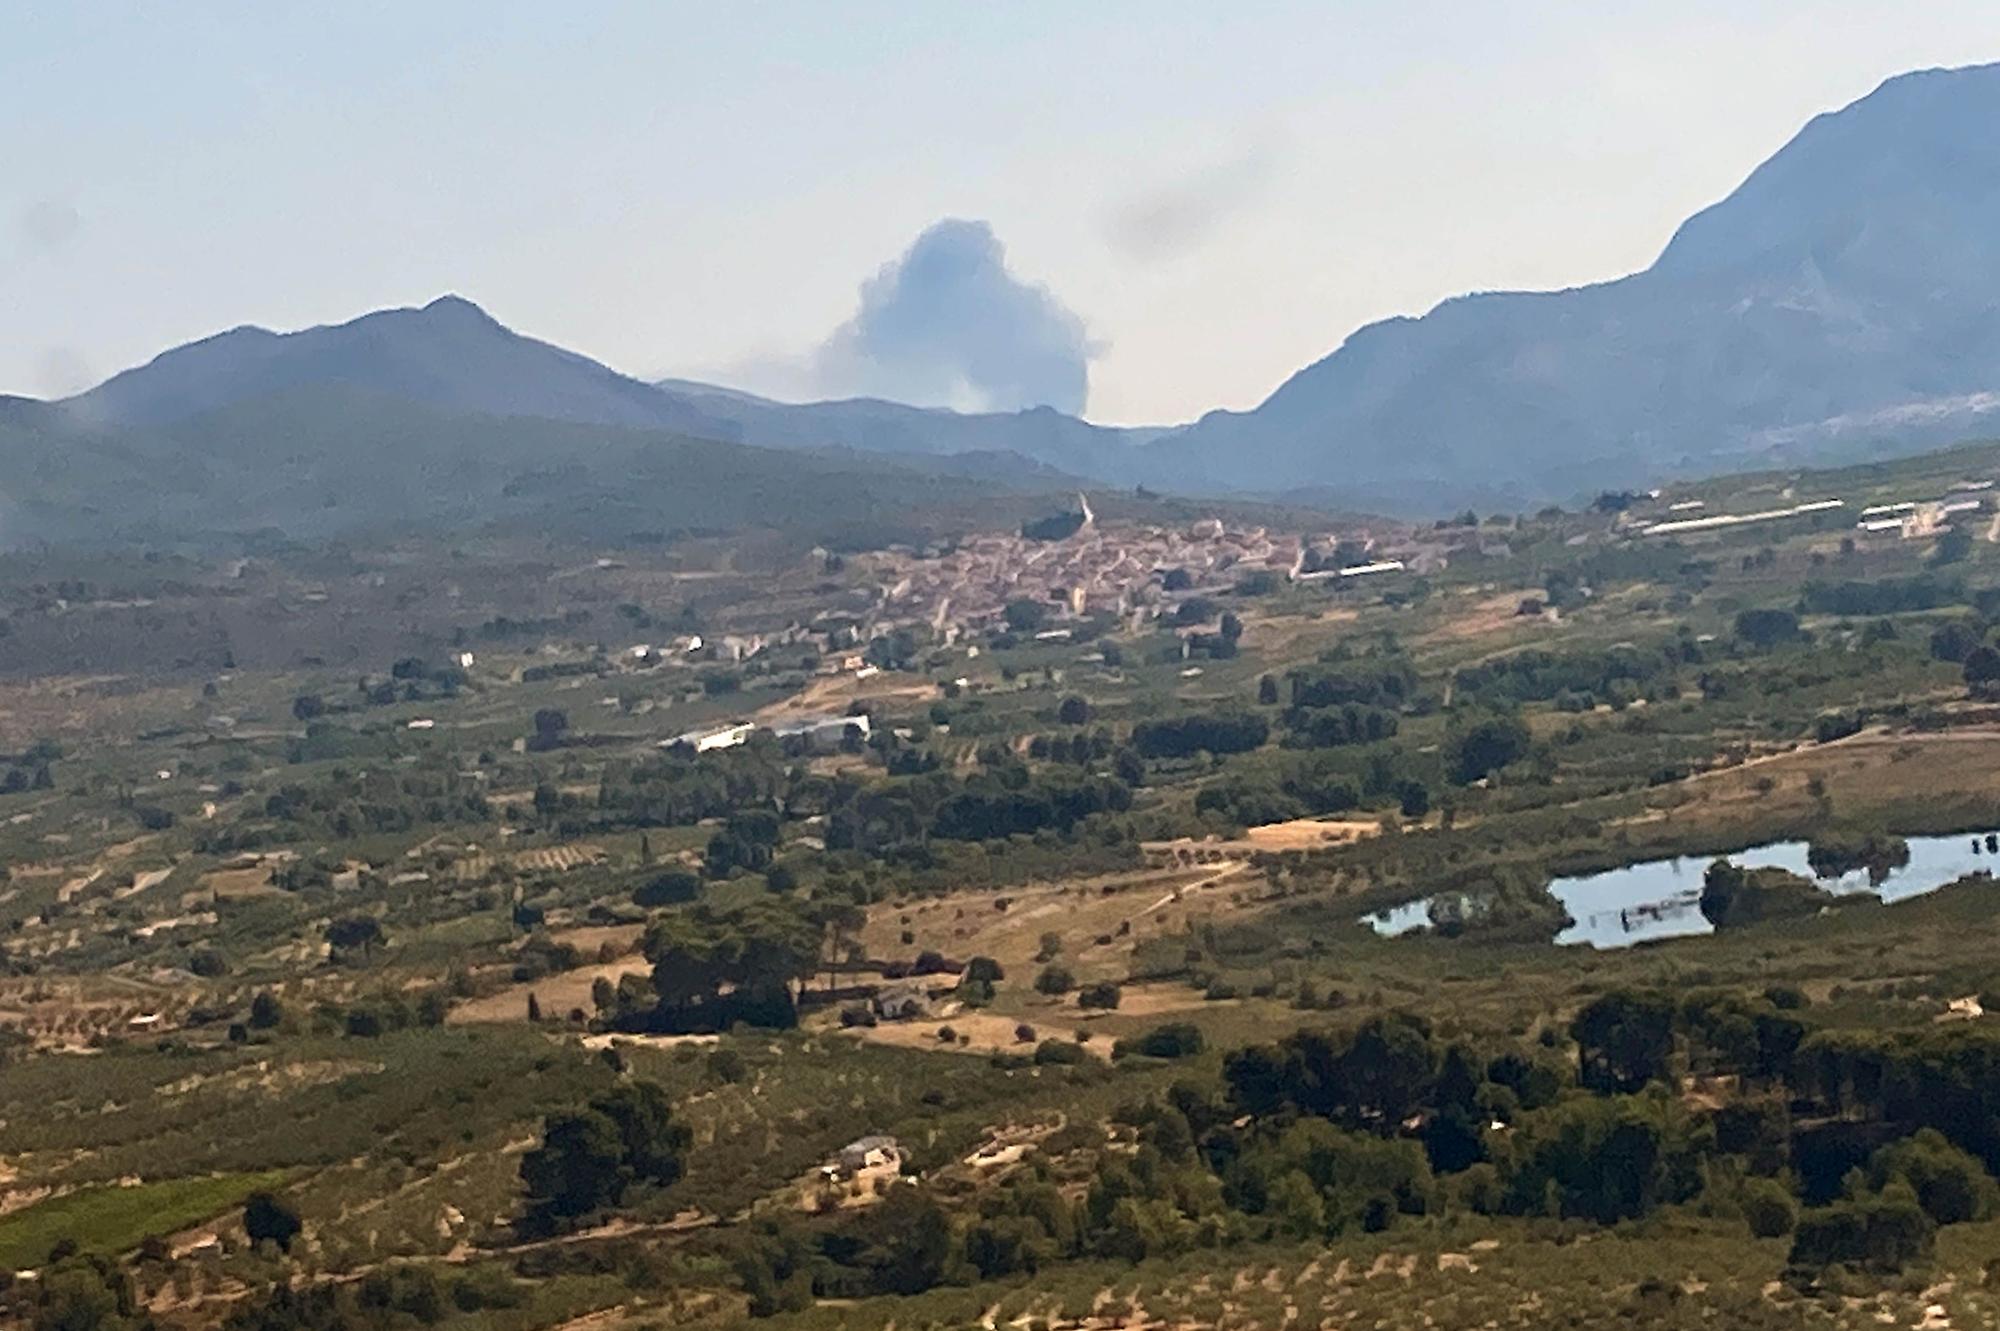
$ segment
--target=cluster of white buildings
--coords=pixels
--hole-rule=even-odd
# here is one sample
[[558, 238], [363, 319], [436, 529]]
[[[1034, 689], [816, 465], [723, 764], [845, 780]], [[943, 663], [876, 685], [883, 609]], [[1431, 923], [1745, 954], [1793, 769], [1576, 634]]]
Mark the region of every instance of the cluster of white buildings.
[[1767, 522], [1831, 511], [1846, 507], [1843, 500], [1830, 499], [1802, 503], [1741, 514], [1721, 514], [1668, 520], [1649, 524], [1641, 528], [1641, 534], [1651, 536], [1693, 533]]
[[[1854, 528], [1867, 533], [1896, 533], [1904, 539], [1930, 537], [1950, 526], [1956, 515], [1990, 510], [1993, 480], [1955, 482], [1944, 497], [1926, 500], [1904, 500], [1874, 504], [1861, 509]], [[1683, 500], [1665, 506], [1669, 518], [1640, 524], [1639, 535], [1660, 536], [1696, 533], [1777, 521], [1845, 509], [1846, 502], [1839, 499], [1821, 499], [1741, 513], [1707, 514], [1703, 500]]]
[[685, 744], [699, 754], [740, 746], [745, 743], [760, 729], [768, 729], [781, 740], [802, 738], [810, 749], [821, 752], [836, 749], [852, 734], [865, 741], [872, 733], [871, 719], [865, 715], [820, 715], [792, 718], [763, 725], [745, 720], [694, 730], [660, 741], [658, 747], [666, 749]]
[[[1353, 579], [1403, 569], [1402, 560], [1375, 558], [1333, 569], [1305, 572], [1311, 551], [1310, 537], [1273, 533], [1261, 526], [1233, 529], [1215, 517], [1185, 526], [1104, 526], [1089, 516], [1074, 534], [1060, 541], [1039, 541], [1008, 532], [973, 536], [938, 552], [891, 551], [862, 558], [881, 589], [875, 616], [891, 624], [927, 627], [944, 643], [999, 623], [1009, 603], [1027, 599], [1068, 618], [1107, 613], [1134, 630], [1190, 596], [1225, 592], [1253, 573], [1293, 581]], [[1038, 636], [1058, 639], [1065, 631], [1056, 625], [1039, 631]], [[1165, 586], [1166, 575], [1178, 571], [1182, 585]], [[1370, 550], [1374, 542], [1364, 536], [1359, 545]]]
[[1862, 510], [1856, 528], [1868, 532], [1896, 532], [1905, 540], [1932, 536], [1950, 525], [1955, 515], [1985, 511], [1989, 505], [1988, 497], [1973, 492], [1991, 489], [1992, 482], [1958, 482], [1945, 497], [1927, 501], [1903, 501], [1874, 505]]

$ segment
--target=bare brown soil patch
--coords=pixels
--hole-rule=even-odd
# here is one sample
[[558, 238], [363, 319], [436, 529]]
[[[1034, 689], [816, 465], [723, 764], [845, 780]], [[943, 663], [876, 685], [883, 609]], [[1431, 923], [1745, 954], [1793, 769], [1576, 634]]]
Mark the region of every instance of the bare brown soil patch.
[[632, 957], [613, 962], [591, 965], [510, 986], [495, 993], [467, 1001], [452, 1008], [447, 1019], [450, 1024], [466, 1024], [526, 1021], [528, 996], [533, 995], [546, 1021], [562, 1021], [573, 1008], [593, 1012], [592, 989], [597, 978], [607, 978], [614, 986], [625, 974], [651, 974], [651, 964], [641, 957]]
[[1518, 590], [1493, 594], [1468, 605], [1462, 597], [1447, 611], [1444, 623], [1430, 636], [1448, 640], [1461, 640], [1481, 637], [1500, 632], [1512, 626], [1540, 622], [1521, 616], [1518, 612], [1524, 594]]
[[1266, 618], [1253, 616], [1245, 625], [1245, 641], [1264, 657], [1281, 657], [1303, 642], [1316, 651], [1325, 646], [1324, 637], [1329, 626], [1350, 622], [1358, 619], [1358, 611], [1348, 608], [1330, 608], [1316, 615], [1294, 615]]
[[271, 864], [261, 863], [254, 866], [215, 870], [203, 875], [199, 881], [199, 899], [231, 900], [263, 895], [277, 890], [271, 883], [273, 870]]
[[153, 720], [184, 712], [194, 698], [193, 690], [181, 687], [151, 687], [122, 675], [74, 676], [53, 675], [25, 681], [0, 683], [0, 750], [17, 751], [39, 739], [71, 734], [120, 731], [127, 734], [147, 727]]
[[808, 715], [843, 715], [851, 703], [860, 700], [923, 700], [937, 697], [937, 686], [929, 680], [891, 672], [883, 672], [860, 680], [850, 673], [816, 678], [801, 691], [760, 709], [750, 718], [763, 724]]
[[[843, 1032], [869, 1042], [897, 1047], [988, 1055], [997, 1052], [1031, 1053], [1038, 1040], [1050, 1038], [1067, 1039], [1075, 1029], [1074, 1012], [1056, 1011], [1040, 1025], [1031, 1017], [962, 1010], [952, 1015], [920, 1021], [885, 1023], [872, 1027], [849, 1028]], [[1084, 1048], [1108, 1057], [1110, 1043], [1099, 1038]], [[1023, 1023], [1034, 1029], [1034, 1040], [1020, 1041], [1016, 1033]], [[939, 1031], [949, 1029], [954, 1037], [950, 1042], [940, 1037]]]
[[1238, 856], [1256, 852], [1276, 852], [1320, 848], [1352, 843], [1381, 833], [1381, 823], [1375, 819], [1323, 819], [1303, 818], [1249, 828], [1238, 838], [1186, 838], [1144, 843], [1143, 849], [1150, 857], [1181, 856], [1182, 850], [1194, 855], [1217, 852]]
[[1025, 984], [1039, 967], [1043, 935], [1055, 935], [1061, 962], [1083, 978], [1120, 977], [1133, 947], [1140, 939], [1244, 910], [1257, 895], [1248, 867], [1232, 862], [1169, 868], [880, 905], [870, 909], [862, 940], [871, 958], [911, 958], [928, 949], [960, 961], [976, 955], [990, 956]]
[[1780, 812], [1807, 812], [1826, 800], [1834, 809], [1856, 811], [1925, 806], [1945, 794], [1952, 798], [1993, 790], [2000, 782], [2000, 727], [1982, 725], [1925, 733], [1867, 730], [1832, 742], [1755, 755], [1735, 765], [1710, 769], [1654, 792], [1661, 806], [1622, 821], [1628, 825], [1699, 817], [1725, 824], [1732, 817], [1769, 817]]
[[555, 930], [550, 935], [553, 941], [573, 947], [585, 955], [597, 956], [608, 944], [621, 954], [635, 950], [644, 932], [645, 925], [635, 923], [620, 925], [592, 925]]

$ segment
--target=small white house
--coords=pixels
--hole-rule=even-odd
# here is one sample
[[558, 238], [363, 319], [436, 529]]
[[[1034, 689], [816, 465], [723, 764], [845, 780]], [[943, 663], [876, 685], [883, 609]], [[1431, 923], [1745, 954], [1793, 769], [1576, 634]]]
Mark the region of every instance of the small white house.
[[895, 1138], [884, 1135], [872, 1135], [862, 1137], [842, 1148], [838, 1156], [838, 1168], [852, 1175], [866, 1169], [898, 1166], [901, 1159], [900, 1145]]
[[739, 746], [747, 742], [756, 729], [754, 723], [742, 722], [716, 728], [688, 732], [660, 742], [659, 747], [668, 748], [684, 743], [692, 747], [697, 754]]
[[780, 739], [802, 737], [813, 749], [831, 749], [839, 747], [850, 732], [855, 732], [864, 741], [871, 735], [872, 723], [867, 714], [856, 715], [814, 716], [781, 723], [774, 727], [774, 731]]
[[883, 987], [872, 996], [872, 1005], [878, 1017], [888, 1021], [909, 1021], [926, 1019], [932, 1014], [933, 1008], [929, 995], [921, 985], [911, 982], [904, 982]]

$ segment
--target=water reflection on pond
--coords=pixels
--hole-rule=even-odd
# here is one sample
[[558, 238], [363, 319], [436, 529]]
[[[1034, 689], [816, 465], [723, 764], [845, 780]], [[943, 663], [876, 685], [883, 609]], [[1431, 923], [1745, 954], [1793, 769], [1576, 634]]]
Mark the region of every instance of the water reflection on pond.
[[[1698, 906], [1705, 869], [1717, 858], [1726, 858], [1742, 868], [1776, 867], [1817, 881], [1825, 892], [1843, 894], [1873, 892], [1889, 903], [1930, 892], [1977, 870], [2000, 871], [2000, 834], [1983, 833], [1908, 838], [1909, 861], [1875, 883], [1863, 869], [1834, 878], [1817, 877], [1808, 863], [1808, 842], [1779, 842], [1728, 854], [1646, 861], [1598, 873], [1552, 880], [1549, 890], [1565, 907], [1575, 923], [1556, 937], [1555, 943], [1614, 948], [1645, 941], [1712, 933]], [[1384, 936], [1402, 933], [1428, 925], [1428, 899], [1416, 900], [1366, 917], [1366, 922]]]

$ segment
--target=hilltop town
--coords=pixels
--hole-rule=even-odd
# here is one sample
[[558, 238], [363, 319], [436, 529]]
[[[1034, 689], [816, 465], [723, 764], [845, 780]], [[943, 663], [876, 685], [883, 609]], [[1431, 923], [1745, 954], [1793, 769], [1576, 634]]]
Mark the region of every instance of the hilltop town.
[[[1071, 636], [1075, 623], [1095, 622], [1133, 633], [1192, 599], [1228, 593], [1246, 585], [1266, 591], [1287, 582], [1361, 578], [1410, 566], [1381, 554], [1389, 524], [1340, 534], [1275, 533], [1263, 526], [1232, 527], [1219, 518], [1206, 518], [1182, 527], [1099, 523], [1082, 494], [1068, 534], [984, 533], [928, 550], [895, 549], [863, 557], [858, 565], [881, 590], [876, 613], [889, 628], [926, 628], [944, 643], [1006, 623], [1008, 606], [1027, 603], [1058, 623], [1032, 631], [1054, 638]], [[1438, 560], [1428, 557], [1413, 563], [1434, 568]], [[1411, 548], [1405, 528], [1395, 537]]]

